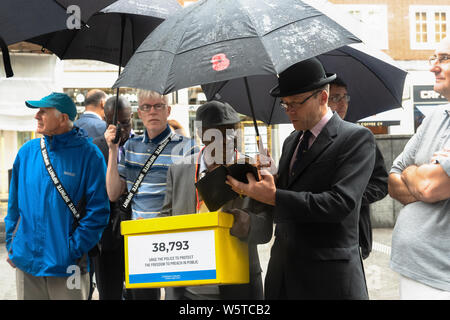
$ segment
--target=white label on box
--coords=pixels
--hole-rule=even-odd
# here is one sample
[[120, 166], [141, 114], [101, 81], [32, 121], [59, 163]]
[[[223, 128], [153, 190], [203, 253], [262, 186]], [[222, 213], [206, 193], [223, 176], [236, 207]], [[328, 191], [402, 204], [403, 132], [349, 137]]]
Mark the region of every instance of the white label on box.
[[216, 267], [214, 230], [207, 230], [205, 231], [200, 231], [160, 234], [128, 236], [128, 258], [129, 284], [177, 281], [216, 279]]

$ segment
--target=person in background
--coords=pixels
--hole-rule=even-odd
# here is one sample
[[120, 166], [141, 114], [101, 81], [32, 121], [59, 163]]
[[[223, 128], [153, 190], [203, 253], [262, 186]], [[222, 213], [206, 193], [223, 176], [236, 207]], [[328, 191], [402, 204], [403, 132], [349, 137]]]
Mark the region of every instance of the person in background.
[[[100, 300], [121, 300], [123, 296], [124, 271], [125, 267], [124, 262], [124, 255], [123, 238], [120, 234], [120, 222], [130, 217], [120, 209], [121, 199], [116, 202], [110, 202], [110, 218], [109, 223], [104, 231], [99, 244], [101, 249], [100, 254], [93, 258], [94, 263], [95, 277]], [[130, 136], [132, 125], [132, 112], [131, 105], [125, 97], [120, 95], [117, 106], [117, 119], [121, 129], [118, 156], [116, 160], [119, 161], [124, 155], [124, 150], [123, 146]], [[116, 100], [116, 95], [107, 100], [104, 106], [106, 122], [109, 125], [113, 124]], [[103, 135], [93, 139], [93, 143], [98, 146], [104, 157], [106, 165], [109, 159], [109, 148]]]
[[[435, 106], [433, 113], [426, 117], [414, 135], [407, 143], [402, 153], [394, 160], [389, 176], [389, 195], [404, 205], [396, 221], [392, 236], [392, 247], [390, 267], [400, 274], [400, 299], [411, 300], [417, 299], [450, 300], [450, 170], [450, 103], [440, 106]], [[450, 101], [450, 37], [446, 37], [438, 45], [434, 54], [430, 58], [431, 71], [435, 76], [434, 90]]]
[[[369, 256], [372, 249], [372, 229], [370, 211], [370, 204], [383, 199], [388, 194], [388, 175], [382, 154], [377, 145], [376, 146], [376, 155], [374, 168], [368, 184], [364, 192], [362, 200], [359, 221], [359, 242], [363, 259], [365, 259]], [[338, 77], [330, 83], [330, 95], [328, 100], [328, 104], [331, 110], [335, 111], [344, 121], [348, 110], [350, 99], [347, 90], [347, 84], [340, 78]]]
[[[67, 299], [83, 300], [88, 298], [89, 290], [89, 260], [88, 253], [98, 242], [108, 222], [109, 208], [105, 179], [106, 165], [100, 152], [83, 131], [72, 125], [76, 114], [76, 107], [70, 97], [62, 93], [53, 93], [37, 101], [26, 101], [26, 107], [39, 109], [35, 116], [37, 123], [36, 132], [44, 136], [40, 139], [33, 139], [22, 146], [14, 162], [8, 204], [8, 212], [5, 219], [7, 260], [16, 269], [17, 299], [36, 299], [40, 300]], [[58, 179], [80, 214], [84, 212], [76, 225], [73, 214], [55, 185], [46, 167], [40, 144], [43, 140], [48, 158]], [[83, 207], [78, 206], [84, 202]]]
[[104, 121], [105, 115], [104, 108], [107, 97], [105, 92], [101, 90], [96, 89], [92, 89], [87, 93], [85, 101], [85, 109], [84, 113], [80, 115], [79, 119], [75, 121], [74, 125], [83, 129], [86, 131], [89, 137], [94, 138], [98, 137], [103, 135], [106, 129], [106, 122]]
[[[107, 190], [110, 201], [115, 202], [121, 197], [126, 190], [130, 190], [147, 160], [155, 151], [159, 145], [170, 139], [167, 145], [156, 159], [150, 170], [145, 176], [142, 183], [131, 201], [132, 219], [146, 219], [155, 217], [160, 214], [166, 190], [166, 175], [169, 167], [191, 149], [193, 140], [172, 132], [167, 121], [172, 107], [168, 105], [168, 98], [154, 91], [138, 90], [138, 116], [142, 120], [145, 130], [143, 135], [131, 138], [124, 144], [125, 154], [117, 165], [119, 145], [113, 143], [116, 132], [116, 125], [109, 125], [104, 135], [109, 148], [109, 156], [106, 179]], [[156, 300], [160, 299], [160, 289], [132, 289], [127, 291], [133, 300], [144, 299], [151, 299]]]

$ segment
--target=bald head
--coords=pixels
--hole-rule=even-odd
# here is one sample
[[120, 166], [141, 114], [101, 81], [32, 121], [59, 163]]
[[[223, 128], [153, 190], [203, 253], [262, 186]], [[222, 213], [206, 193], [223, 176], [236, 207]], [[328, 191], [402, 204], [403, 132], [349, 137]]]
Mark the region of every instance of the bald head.
[[107, 96], [105, 92], [101, 90], [97, 89], [93, 89], [89, 91], [88, 90], [85, 101], [85, 110], [88, 111], [94, 112], [101, 116], [103, 119], [104, 117], [104, 106]]

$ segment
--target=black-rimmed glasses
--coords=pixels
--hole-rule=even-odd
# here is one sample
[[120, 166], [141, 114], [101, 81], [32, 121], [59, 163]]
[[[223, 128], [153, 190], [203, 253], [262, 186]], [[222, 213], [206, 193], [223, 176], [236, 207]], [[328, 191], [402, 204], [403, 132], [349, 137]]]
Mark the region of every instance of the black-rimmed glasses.
[[302, 105], [308, 100], [312, 97], [324, 90], [322, 89], [314, 91], [310, 96], [309, 96], [305, 98], [302, 102], [296, 102], [286, 103], [281, 101], [280, 103], [280, 107], [281, 107], [286, 111], [288, 111], [290, 109], [296, 109]]
[[157, 103], [159, 104], [150, 105], [152, 104], [143, 104], [138, 107], [141, 111], [147, 111], [151, 110], [152, 106], [156, 111], [159, 111], [163, 109], [166, 105], [161, 103]]

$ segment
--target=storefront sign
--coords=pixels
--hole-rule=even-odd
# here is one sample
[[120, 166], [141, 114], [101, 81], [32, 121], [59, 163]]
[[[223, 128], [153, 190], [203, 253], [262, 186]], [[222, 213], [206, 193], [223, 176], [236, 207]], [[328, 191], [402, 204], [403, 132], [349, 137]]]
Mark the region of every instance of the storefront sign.
[[417, 86], [413, 86], [413, 94], [414, 102], [415, 104], [419, 103], [422, 104], [427, 103], [434, 104], [442, 102], [446, 103], [448, 101], [445, 97], [438, 93], [433, 90], [433, 85], [415, 85]]

